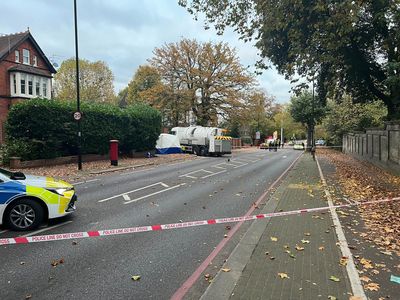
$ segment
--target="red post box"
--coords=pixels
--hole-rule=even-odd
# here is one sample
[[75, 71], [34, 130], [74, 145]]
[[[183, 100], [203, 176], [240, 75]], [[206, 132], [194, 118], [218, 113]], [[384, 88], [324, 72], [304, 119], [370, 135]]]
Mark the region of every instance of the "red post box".
[[116, 166], [118, 165], [118, 140], [110, 140], [110, 149], [109, 154], [110, 152], [110, 157], [111, 165]]

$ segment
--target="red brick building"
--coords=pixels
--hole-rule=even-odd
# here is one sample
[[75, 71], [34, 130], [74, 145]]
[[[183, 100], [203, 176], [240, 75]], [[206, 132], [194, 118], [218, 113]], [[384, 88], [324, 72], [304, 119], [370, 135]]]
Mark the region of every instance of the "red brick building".
[[25, 99], [38, 98], [36, 97], [51, 99], [52, 81], [52, 76], [56, 71], [39, 46], [29, 31], [24, 32], [0, 36], [0, 143], [4, 143], [4, 126], [10, 107], [14, 104]]

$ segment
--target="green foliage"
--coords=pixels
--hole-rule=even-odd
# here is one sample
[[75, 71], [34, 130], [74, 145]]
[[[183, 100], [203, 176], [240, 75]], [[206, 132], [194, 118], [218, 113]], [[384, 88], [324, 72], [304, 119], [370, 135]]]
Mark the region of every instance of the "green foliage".
[[[83, 102], [112, 103], [116, 103], [116, 98], [114, 94], [114, 88], [113, 84], [114, 76], [111, 70], [105, 62], [99, 61], [91, 62], [85, 59], [79, 59], [80, 81], [80, 97]], [[76, 65], [75, 58], [71, 58], [62, 62], [60, 67], [54, 77], [54, 87], [56, 99], [67, 101], [75, 101], [76, 97]]]
[[382, 127], [383, 121], [387, 114], [387, 110], [382, 101], [377, 101], [365, 104], [357, 103], [354, 104], [350, 96], [346, 95], [342, 99], [341, 103], [336, 103], [332, 101], [328, 101], [328, 112], [322, 123], [322, 127], [328, 132], [328, 141], [332, 144], [338, 145], [342, 143], [342, 137], [345, 133], [357, 131], [363, 131], [367, 128], [372, 127]]
[[240, 136], [240, 126], [239, 122], [235, 120], [230, 125], [228, 129], [229, 131], [229, 136], [233, 137], [234, 138], [239, 138]]
[[307, 125], [308, 128], [311, 128], [317, 124], [321, 120], [325, 112], [325, 108], [318, 100], [316, 96], [314, 99], [312, 93], [308, 91], [304, 91], [298, 96], [292, 97], [291, 100], [290, 111], [291, 115], [296, 122], [300, 122], [303, 124]]
[[[20, 156], [24, 159], [52, 158], [60, 156], [73, 155], [77, 154], [77, 123], [73, 119], [73, 113], [76, 109], [74, 103], [62, 101], [51, 101], [44, 99], [35, 99], [22, 102], [12, 107], [9, 114], [6, 127], [8, 142], [5, 154], [9, 156]], [[161, 117], [159, 112], [144, 104], [138, 104], [122, 109], [112, 105], [89, 103], [82, 103], [81, 108], [83, 115], [81, 122], [82, 128], [82, 154], [104, 154], [109, 151], [109, 139], [118, 139], [120, 143], [120, 149], [124, 154], [134, 149], [138, 151], [153, 149], [161, 129]]]
[[261, 58], [260, 67], [267, 68], [265, 61], [272, 62], [280, 73], [291, 79], [297, 76], [313, 76], [317, 81], [317, 90], [320, 98], [325, 100], [327, 95], [345, 91], [351, 95], [356, 102], [367, 102], [371, 99], [381, 99], [388, 108], [388, 115], [390, 119], [400, 118], [400, 33], [400, 6], [398, 0], [375, 1], [287, 1], [229, 0], [179, 0], [180, 4], [197, 17], [198, 13], [204, 13], [207, 28], [213, 22], [218, 32], [222, 33], [226, 27], [233, 27], [244, 41], [251, 41], [259, 49]]

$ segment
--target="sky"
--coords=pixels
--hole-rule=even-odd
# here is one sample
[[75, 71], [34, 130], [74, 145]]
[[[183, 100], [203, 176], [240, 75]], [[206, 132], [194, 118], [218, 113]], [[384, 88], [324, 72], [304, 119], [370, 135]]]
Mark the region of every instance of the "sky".
[[[222, 36], [218, 36], [213, 29], [205, 30], [201, 21], [195, 21], [191, 15], [183, 8], [178, 5], [178, 0], [77, 0], [78, 10], [79, 57], [93, 61], [101, 60], [107, 63], [115, 77], [114, 84], [116, 92], [124, 88], [132, 78], [139, 65], [145, 64], [153, 56], [152, 52], [156, 47], [160, 47], [167, 43], [177, 42], [183, 38], [193, 38], [202, 42], [225, 42], [236, 49], [240, 60], [243, 65], [255, 70], [254, 65], [258, 59], [257, 50], [252, 44], [240, 41], [237, 35], [230, 29]], [[14, 0], [1, 3], [0, 34], [7, 34], [20, 32], [29, 29], [35, 39], [48, 58], [59, 65], [64, 60], [75, 56], [73, 0]], [[289, 101], [291, 84], [273, 69], [269, 69], [257, 77], [260, 87], [276, 98], [277, 103], [285, 103]]]

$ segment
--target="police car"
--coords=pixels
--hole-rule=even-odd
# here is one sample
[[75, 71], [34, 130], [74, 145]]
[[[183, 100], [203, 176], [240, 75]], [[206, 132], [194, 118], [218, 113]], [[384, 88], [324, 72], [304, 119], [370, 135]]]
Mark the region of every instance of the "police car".
[[44, 220], [62, 217], [75, 211], [75, 203], [77, 197], [73, 186], [66, 182], [48, 177], [26, 175], [20, 172], [13, 172], [0, 168], [0, 225], [3, 224], [13, 230], [32, 230], [39, 226]]

